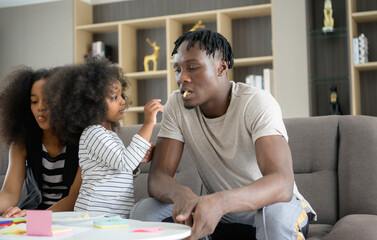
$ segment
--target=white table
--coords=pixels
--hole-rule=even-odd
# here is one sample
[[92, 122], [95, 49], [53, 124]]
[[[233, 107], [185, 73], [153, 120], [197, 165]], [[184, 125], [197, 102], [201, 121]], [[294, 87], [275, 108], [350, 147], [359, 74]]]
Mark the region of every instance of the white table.
[[[93, 221], [88, 221], [80, 223], [59, 225], [59, 227], [67, 227], [72, 228], [72, 233], [60, 236], [48, 237], [27, 236], [26, 234], [22, 235], [0, 235], [0, 240], [9, 240], [7, 239], [16, 240], [41, 240], [39, 239], [48, 240], [55, 240], [59, 239], [74, 240], [116, 240], [120, 239], [129, 240], [174, 240], [183, 239], [191, 235], [191, 228], [188, 226], [180, 224], [157, 222], [145, 222], [134, 220], [128, 220], [130, 223], [128, 227], [105, 229], [101, 229], [93, 227]], [[146, 228], [153, 228], [155, 227], [160, 227], [164, 230], [157, 232], [142, 233], [138, 232], [131, 232], [135, 229]], [[58, 225], [54, 224], [52, 225], [56, 226]]]

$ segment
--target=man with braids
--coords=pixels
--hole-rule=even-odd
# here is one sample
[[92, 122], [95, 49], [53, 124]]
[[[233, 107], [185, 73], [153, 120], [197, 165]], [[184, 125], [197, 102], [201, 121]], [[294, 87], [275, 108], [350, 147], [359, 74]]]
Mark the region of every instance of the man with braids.
[[[148, 190], [151, 197], [139, 202], [131, 212], [131, 218], [156, 221], [172, 216], [174, 221], [192, 226], [192, 235], [187, 239], [198, 239], [210, 235], [214, 239], [284, 239], [303, 239], [307, 232], [309, 221], [308, 213], [313, 212], [310, 206], [298, 191], [295, 185], [287, 133], [282, 119], [280, 107], [271, 95], [266, 92], [242, 83], [236, 83], [227, 79], [227, 72], [233, 65], [233, 52], [227, 40], [221, 34], [208, 30], [199, 30], [185, 33], [176, 40], [173, 52], [175, 75], [179, 89], [172, 94], [165, 106], [161, 126], [148, 181]], [[184, 143], [191, 154], [207, 194], [199, 197], [187, 187], [179, 184], [173, 177], [181, 158]]]

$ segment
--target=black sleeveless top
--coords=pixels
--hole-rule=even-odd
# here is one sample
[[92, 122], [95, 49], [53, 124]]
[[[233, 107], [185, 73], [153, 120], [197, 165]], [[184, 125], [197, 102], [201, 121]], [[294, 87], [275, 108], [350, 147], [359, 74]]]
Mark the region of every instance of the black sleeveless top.
[[[42, 137], [37, 137], [32, 141], [26, 141], [26, 148], [27, 156], [26, 156], [28, 168], [31, 168], [35, 179], [38, 185], [39, 190], [42, 191], [42, 184], [43, 180], [42, 177], [43, 169], [42, 160], [43, 154], [42, 140], [41, 142]], [[70, 187], [72, 184], [75, 178], [78, 166], [78, 146], [66, 145], [65, 161], [64, 166], [62, 171], [63, 179], [62, 185], [66, 186], [66, 190], [63, 192], [62, 197], [63, 198], [68, 195]], [[51, 206], [49, 206], [41, 203], [37, 209], [45, 209]]]

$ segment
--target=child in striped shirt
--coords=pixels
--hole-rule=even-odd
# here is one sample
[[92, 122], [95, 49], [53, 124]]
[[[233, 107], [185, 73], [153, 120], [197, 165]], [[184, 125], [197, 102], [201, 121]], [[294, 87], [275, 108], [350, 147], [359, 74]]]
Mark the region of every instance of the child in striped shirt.
[[127, 106], [127, 100], [123, 93], [127, 85], [120, 68], [112, 64], [108, 60], [91, 58], [84, 64], [64, 68], [53, 77], [46, 87], [46, 92], [50, 92], [51, 98], [47, 104], [50, 109], [54, 109], [51, 113], [51, 120], [52, 124], [56, 123], [57, 132], [67, 141], [73, 141], [79, 139], [79, 164], [82, 170], [82, 185], [74, 209], [76, 211], [89, 211], [102, 212], [108, 215], [120, 215], [127, 218], [134, 203], [133, 182], [133, 173], [138, 167], [140, 163], [149, 161], [153, 145], [149, 143], [153, 128], [156, 123], [156, 114], [163, 109], [159, 99], [153, 99], [144, 106], [144, 123], [138, 134], [134, 135], [129, 146], [125, 147], [121, 140], [114, 131]]

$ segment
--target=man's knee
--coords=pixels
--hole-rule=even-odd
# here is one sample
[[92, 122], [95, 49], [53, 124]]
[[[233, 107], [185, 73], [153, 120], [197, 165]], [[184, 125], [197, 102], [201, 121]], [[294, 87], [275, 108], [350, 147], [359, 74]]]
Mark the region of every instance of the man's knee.
[[295, 240], [298, 235], [303, 235], [303, 230], [308, 223], [309, 219], [305, 210], [301, 205], [301, 202], [295, 199], [290, 202], [284, 203], [278, 203], [267, 206], [262, 209], [258, 210], [255, 221], [257, 230], [257, 239], [292, 239], [293, 236]]
[[153, 198], [144, 198], [135, 204], [130, 213], [130, 219], [132, 219], [144, 221], [151, 221], [160, 222], [164, 219], [171, 216], [172, 212], [173, 205], [161, 202]]

